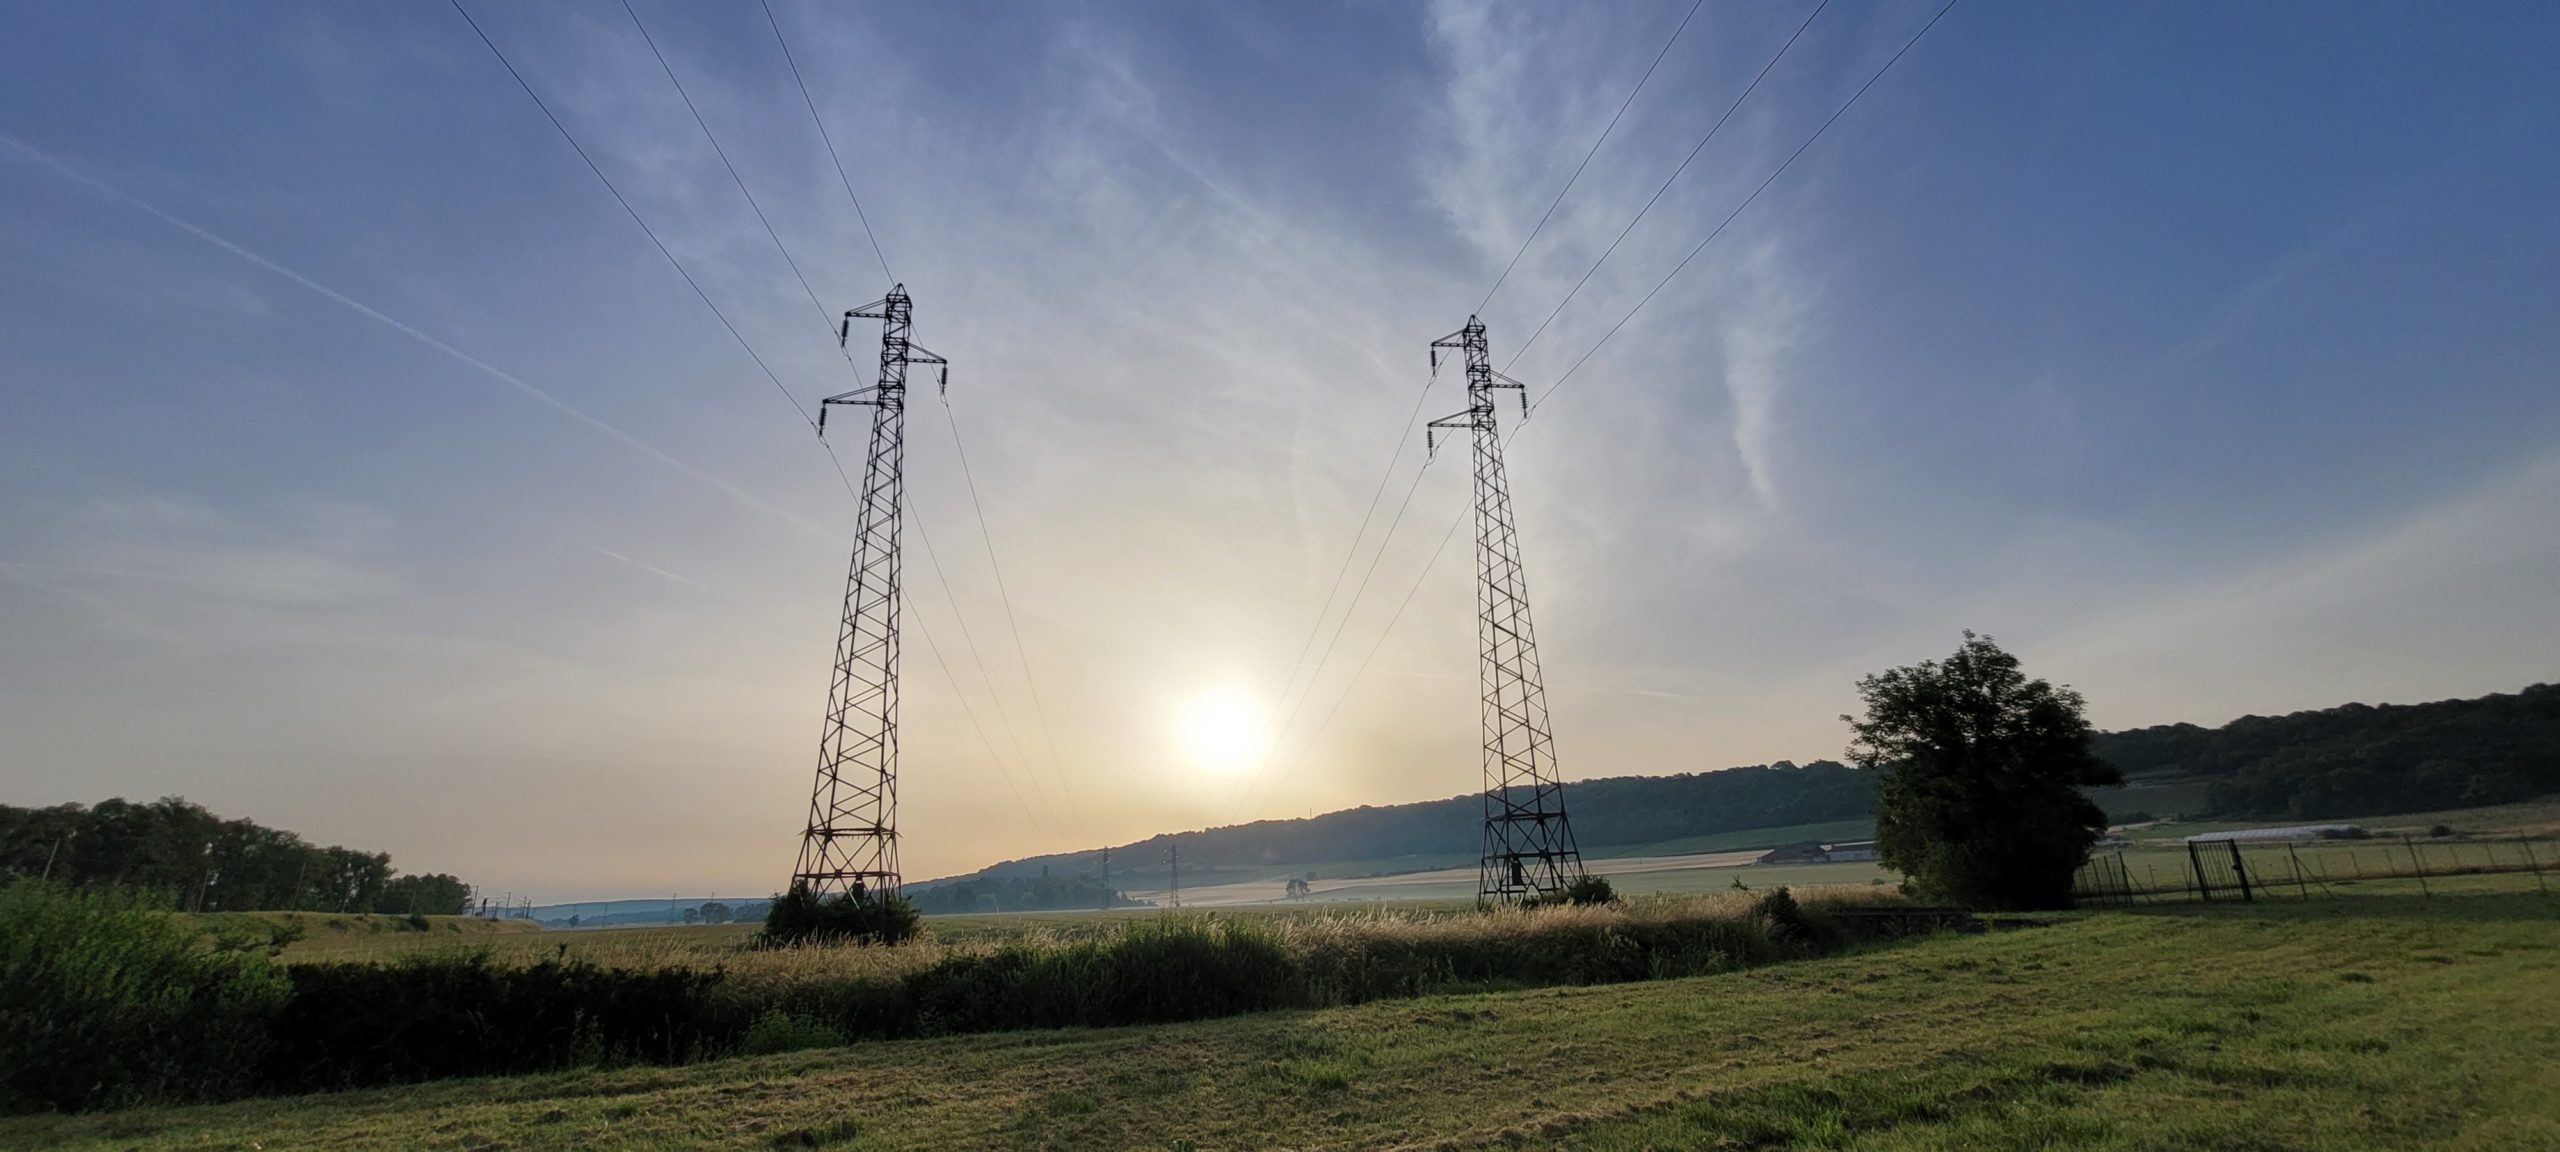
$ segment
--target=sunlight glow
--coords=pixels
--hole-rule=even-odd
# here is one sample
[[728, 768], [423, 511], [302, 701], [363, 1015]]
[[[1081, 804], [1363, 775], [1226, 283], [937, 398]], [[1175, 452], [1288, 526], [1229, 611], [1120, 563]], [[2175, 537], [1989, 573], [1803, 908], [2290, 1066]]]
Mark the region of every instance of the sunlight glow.
[[1220, 773], [1233, 773], [1246, 770], [1261, 751], [1266, 738], [1267, 719], [1261, 705], [1248, 694], [1235, 688], [1220, 688], [1197, 694], [1184, 706], [1179, 725], [1183, 747], [1198, 766]]

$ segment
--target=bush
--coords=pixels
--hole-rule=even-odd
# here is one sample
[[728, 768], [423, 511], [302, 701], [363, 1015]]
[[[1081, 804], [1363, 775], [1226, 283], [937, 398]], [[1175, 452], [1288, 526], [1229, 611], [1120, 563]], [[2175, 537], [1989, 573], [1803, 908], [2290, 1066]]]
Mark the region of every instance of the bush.
[[711, 992], [725, 977], [721, 970], [605, 968], [585, 961], [552, 959], [521, 968], [492, 963], [486, 951], [410, 957], [394, 964], [341, 963], [296, 965], [289, 970], [293, 995], [271, 1025], [275, 1042], [264, 1079], [271, 1090], [304, 1091], [477, 1075], [506, 1075], [583, 1065], [622, 1062], [680, 1063], [726, 1049], [743, 1029], [718, 1012]]
[[1607, 877], [1596, 875], [1585, 875], [1575, 881], [1560, 892], [1561, 903], [1572, 905], [1603, 906], [1618, 904], [1619, 899]]
[[897, 944], [912, 938], [920, 929], [921, 917], [915, 905], [896, 893], [857, 891], [822, 898], [805, 885], [795, 883], [788, 892], [774, 896], [758, 943], [771, 948], [807, 943], [855, 940], [881, 944]]
[[1827, 939], [1787, 888], [1782, 886], [1761, 897], [1754, 903], [1752, 914], [1762, 925], [1767, 938], [1774, 944], [1785, 946], [1826, 945]]
[[154, 1100], [206, 1099], [232, 1095], [248, 1087], [268, 1047], [264, 1025], [287, 997], [288, 984], [260, 950], [209, 950], [159, 902], [136, 893], [108, 890], [77, 893], [36, 880], [23, 879], [0, 889], [0, 1111], [93, 1109]]
[[1058, 943], [1015, 943], [987, 954], [949, 958], [904, 980], [916, 1030], [928, 1033], [970, 1032], [1022, 1028], [1091, 1027], [1210, 1018], [1302, 1004], [1306, 994], [1298, 961], [1265, 929], [1233, 921], [1169, 919], [1135, 925], [1109, 937]]

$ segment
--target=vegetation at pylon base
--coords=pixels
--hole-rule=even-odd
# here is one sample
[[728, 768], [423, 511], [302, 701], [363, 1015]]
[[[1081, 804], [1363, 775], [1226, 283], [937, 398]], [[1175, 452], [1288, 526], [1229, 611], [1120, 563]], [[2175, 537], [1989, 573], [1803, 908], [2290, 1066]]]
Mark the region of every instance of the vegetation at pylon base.
[[2024, 676], [2019, 660], [1987, 637], [1968, 631], [1953, 656], [1863, 677], [1856, 687], [1867, 709], [1864, 718], [1844, 716], [1856, 736], [1847, 753], [1857, 764], [1879, 772], [1876, 839], [1884, 864], [1904, 873], [1914, 893], [1977, 908], [2010, 910], [2068, 908], [2073, 874], [2107, 827], [2107, 818], [2081, 789], [2121, 783], [2120, 773], [2092, 751], [2084, 700], [2076, 691]]
[[1564, 887], [1546, 895], [1536, 903], [1549, 906], [1604, 906], [1617, 904], [1620, 900], [1613, 886], [1604, 876], [1594, 874], [1581, 877]]
[[789, 891], [773, 897], [758, 942], [767, 947], [783, 947], [812, 943], [859, 942], [894, 945], [914, 937], [919, 930], [921, 915], [914, 904], [897, 894], [865, 890], [821, 897], [803, 883], [795, 883]]
[[44, 808], [0, 807], [0, 876], [39, 876], [77, 888], [120, 887], [168, 892], [187, 911], [305, 911], [437, 915], [458, 915], [467, 910], [472, 888], [446, 873], [396, 876], [389, 856], [336, 846], [318, 847], [291, 832], [265, 827], [247, 819], [227, 820], [183, 798], [169, 797], [143, 804], [113, 798], [93, 805], [67, 804]]
[[208, 948], [158, 901], [125, 889], [78, 890], [32, 878], [0, 886], [0, 1111], [82, 1110], [140, 1102], [222, 1098], [249, 1088], [270, 1046], [267, 1020], [286, 1000], [290, 985], [261, 950]]

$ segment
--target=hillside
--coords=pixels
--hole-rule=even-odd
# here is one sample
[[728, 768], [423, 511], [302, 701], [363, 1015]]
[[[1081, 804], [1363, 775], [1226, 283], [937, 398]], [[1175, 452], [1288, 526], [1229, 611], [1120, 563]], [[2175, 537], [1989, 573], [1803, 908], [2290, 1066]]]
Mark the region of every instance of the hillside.
[[[1785, 762], [1679, 775], [1604, 778], [1573, 782], [1570, 791], [1573, 825], [1581, 846], [1590, 852], [1719, 833], [1859, 819], [1871, 813], [1871, 788], [1865, 774], [1832, 760], [1800, 766]], [[1115, 875], [1162, 876], [1167, 848], [1179, 839], [1186, 880], [1201, 882], [1282, 867], [1358, 862], [1384, 873], [1473, 861], [1479, 850], [1483, 801], [1471, 793], [1436, 800], [1380, 807], [1365, 806], [1306, 818], [1267, 821], [1161, 836], [1111, 848]], [[992, 877], [1036, 877], [1044, 868], [1066, 873], [1092, 871], [1099, 863], [1098, 851], [1034, 857], [992, 865], [977, 875]]]
[[2182, 723], [2104, 734], [2097, 743], [2098, 752], [2136, 781], [2187, 777], [2207, 780], [2206, 807], [2212, 815], [2302, 818], [2367, 815], [2505, 803], [2560, 791], [2560, 686], [2537, 684], [2517, 693], [2407, 705], [2354, 704], [2275, 717], [2245, 716], [2213, 730]]
[[[2560, 791], [2560, 686], [2534, 685], [2518, 693], [2408, 705], [2351, 704], [2275, 717], [2245, 716], [2217, 728], [2179, 723], [2099, 734], [2096, 751], [2125, 771], [2129, 786], [2097, 797], [2110, 814], [2257, 817], [2359, 816], [2501, 803]], [[1858, 820], [1872, 815], [1869, 775], [1831, 760], [1784, 762], [1678, 775], [1610, 777], [1572, 782], [1569, 793], [1574, 829], [1586, 854], [1715, 836], [1725, 847], [1757, 847], [1797, 838], [1800, 826]], [[1206, 884], [1289, 869], [1382, 873], [1458, 865], [1477, 858], [1481, 799], [1471, 793], [1441, 799], [1163, 835], [1110, 848], [1114, 878], [1161, 883], [1168, 846], [1179, 841], [1186, 882]], [[1064, 876], [1095, 871], [1099, 851], [1039, 856], [992, 865], [974, 877], [1029, 878], [1051, 869]], [[953, 877], [917, 885], [924, 889], [973, 877]]]

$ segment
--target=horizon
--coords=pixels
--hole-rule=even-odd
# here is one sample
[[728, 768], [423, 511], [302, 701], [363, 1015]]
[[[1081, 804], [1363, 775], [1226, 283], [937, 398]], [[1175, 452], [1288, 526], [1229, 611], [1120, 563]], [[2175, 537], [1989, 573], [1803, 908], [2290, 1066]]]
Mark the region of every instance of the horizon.
[[[2474, 698], [2552, 680], [2560, 585], [2560, 217], [2556, 9], [2515, 3], [2465, 12], [2043, 9], [1977, 4], [1827, 8], [1549, 328], [1543, 319], [1814, 6], [1701, 8], [1648, 73], [1687, 5], [1009, 6], [987, 13], [786, 4], [774, 8], [865, 212], [857, 220], [760, 11], [650, 2], [637, 12], [761, 206], [751, 209], [619, 6], [466, 7], [803, 406], [856, 385], [757, 220], [769, 216], [825, 314], [879, 298], [888, 268], [915, 293], [918, 342], [951, 359], [948, 409], [919, 387], [909, 435], [909, 555], [900, 827], [913, 873], [947, 879], [1004, 861], [1479, 788], [1469, 564], [1432, 550], [1467, 505], [1464, 464], [1424, 464], [1419, 423], [1461, 403], [1425, 351], [1482, 297], [1494, 355], [1556, 406], [1499, 411], [1566, 781], [1839, 758], [1858, 675], [1944, 656], [1968, 628], [1997, 638], [2112, 731], [2337, 707]], [[501, 892], [778, 891], [799, 843], [851, 530], [848, 499], [807, 429], [452, 9], [108, 4], [23, 9], [0, 62], [0, 724], [0, 804], [172, 796]], [[1407, 490], [1412, 507], [1353, 594], [1387, 519]], [[1797, 160], [1790, 152], [1895, 60]]]

